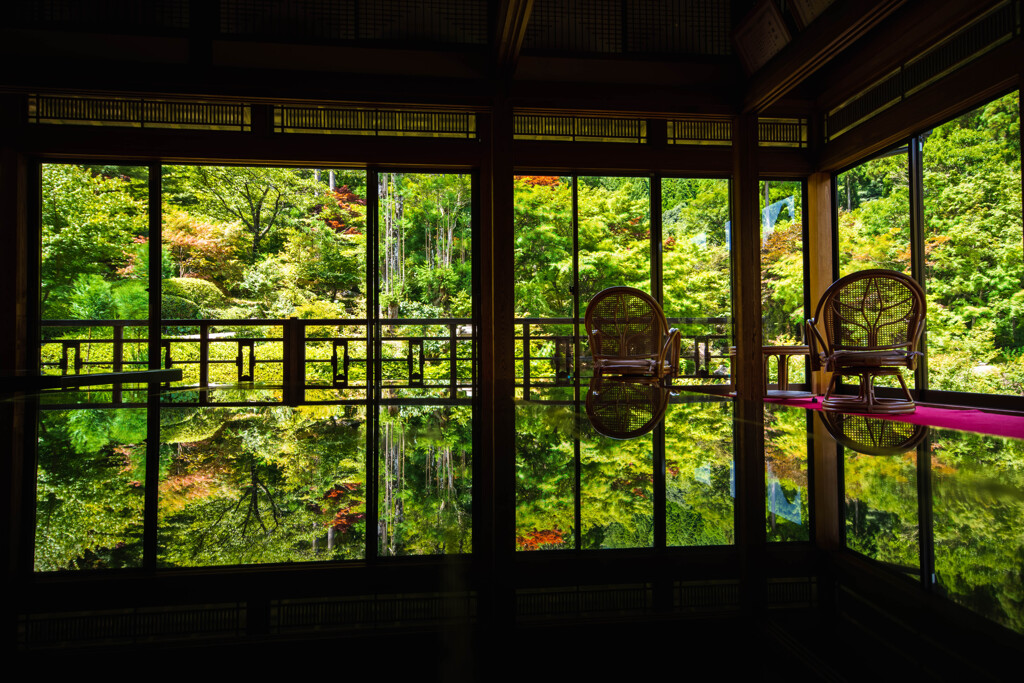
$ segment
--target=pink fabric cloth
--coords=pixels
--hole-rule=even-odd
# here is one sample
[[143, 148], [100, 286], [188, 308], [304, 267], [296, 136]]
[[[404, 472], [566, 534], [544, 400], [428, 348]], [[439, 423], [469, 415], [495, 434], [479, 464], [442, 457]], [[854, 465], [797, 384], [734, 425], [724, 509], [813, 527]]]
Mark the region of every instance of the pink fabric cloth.
[[[991, 413], [976, 409], [964, 409], [942, 408], [918, 405], [914, 414], [905, 415], [868, 415], [875, 418], [906, 422], [913, 424], [975, 432], [992, 435], [1024, 439], [1024, 416]], [[769, 402], [815, 410], [822, 410], [821, 396], [810, 398], [765, 398]]]

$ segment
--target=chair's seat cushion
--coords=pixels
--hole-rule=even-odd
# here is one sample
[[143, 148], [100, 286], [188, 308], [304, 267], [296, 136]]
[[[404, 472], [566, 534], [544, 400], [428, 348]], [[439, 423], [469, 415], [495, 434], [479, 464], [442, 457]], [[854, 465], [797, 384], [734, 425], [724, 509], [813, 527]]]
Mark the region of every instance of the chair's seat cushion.
[[658, 364], [656, 359], [641, 358], [600, 358], [595, 360], [595, 369], [607, 372], [625, 374], [649, 374], [656, 373], [658, 369]]
[[837, 350], [829, 356], [823, 358], [826, 364], [836, 368], [871, 368], [900, 366], [909, 367], [918, 353], [899, 349], [888, 349], [886, 350], [867, 350], [863, 351], [847, 350]]

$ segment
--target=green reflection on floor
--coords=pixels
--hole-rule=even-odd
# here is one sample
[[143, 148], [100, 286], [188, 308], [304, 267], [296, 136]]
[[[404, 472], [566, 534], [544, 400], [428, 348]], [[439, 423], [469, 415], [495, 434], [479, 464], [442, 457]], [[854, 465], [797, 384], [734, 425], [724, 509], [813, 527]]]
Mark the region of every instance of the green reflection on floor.
[[472, 552], [472, 408], [466, 406], [390, 405], [379, 408], [380, 427], [378, 452], [378, 551], [381, 556], [454, 554]]
[[731, 545], [734, 541], [733, 411], [731, 401], [712, 400], [708, 402], [672, 403], [666, 412], [665, 425], [666, 460], [666, 532], [668, 546], [692, 546]]
[[144, 510], [146, 411], [142, 409], [88, 409], [42, 410], [38, 423], [38, 459], [36, 505], [35, 570], [44, 571], [131, 567], [141, 566]]
[[809, 520], [807, 415], [805, 410], [765, 403], [765, 475], [766, 495], [765, 502], [766, 540], [770, 542], [809, 541]]
[[918, 574], [920, 565], [918, 530], [918, 495], [917, 491], [916, 452], [912, 450], [900, 455], [865, 455], [846, 448], [844, 453], [845, 511], [845, 534], [847, 547], [866, 556], [910, 574]]
[[163, 566], [201, 566], [358, 559], [365, 554], [365, 408], [353, 406], [254, 407], [161, 407], [160, 484], [158, 522], [158, 563]]
[[518, 401], [516, 408], [516, 548], [523, 551], [573, 549], [575, 544], [574, 533], [575, 460], [574, 439], [578, 434], [578, 417], [574, 405], [531, 401]]
[[1024, 508], [1024, 442], [996, 437], [935, 430], [932, 439], [932, 470], [935, 565], [938, 586], [953, 600], [984, 616], [1024, 634]]

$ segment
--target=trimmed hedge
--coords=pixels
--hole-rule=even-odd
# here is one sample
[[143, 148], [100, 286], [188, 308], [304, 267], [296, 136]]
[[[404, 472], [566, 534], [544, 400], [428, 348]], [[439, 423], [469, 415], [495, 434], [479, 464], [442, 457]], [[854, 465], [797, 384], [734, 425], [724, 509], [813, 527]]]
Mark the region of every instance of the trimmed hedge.
[[167, 278], [162, 281], [162, 292], [164, 297], [172, 296], [181, 298], [196, 304], [200, 309], [205, 311], [211, 308], [222, 307], [228, 303], [223, 293], [218, 289], [216, 285], [208, 281], [196, 278]]
[[187, 319], [189, 320], [198, 319], [202, 308], [196, 303], [182, 297], [167, 293], [165, 289], [162, 297], [161, 308], [161, 316], [166, 319]]

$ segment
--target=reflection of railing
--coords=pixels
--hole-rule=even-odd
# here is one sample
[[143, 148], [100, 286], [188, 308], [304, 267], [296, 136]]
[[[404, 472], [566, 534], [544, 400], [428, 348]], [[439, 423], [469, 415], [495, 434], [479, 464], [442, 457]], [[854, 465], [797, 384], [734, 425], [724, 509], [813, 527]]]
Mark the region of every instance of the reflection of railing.
[[[164, 332], [159, 343], [159, 363], [162, 368], [183, 368], [186, 372], [183, 384], [174, 388], [205, 389], [231, 383], [258, 383], [266, 387], [281, 386], [285, 403], [304, 401], [306, 389], [364, 389], [375, 384], [388, 389], [438, 389], [446, 398], [455, 399], [459, 391], [470, 391], [475, 381], [476, 350], [473, 322], [470, 318], [382, 319], [369, 326], [367, 319], [288, 319], [262, 319], [160, 320]], [[64, 376], [148, 368], [148, 320], [46, 320], [41, 326], [59, 338], [40, 340], [41, 372]], [[92, 337], [93, 330], [110, 328], [110, 336]], [[216, 371], [219, 366], [234, 366], [234, 372]], [[266, 328], [263, 334], [252, 332], [253, 328]]]
[[[515, 318], [515, 329], [517, 373], [516, 386], [528, 390], [532, 387], [572, 385], [576, 368], [575, 356], [578, 338], [580, 374], [585, 374], [592, 366], [582, 318]], [[730, 379], [730, 317], [706, 317], [701, 318], [668, 318], [669, 325], [680, 329], [682, 334], [681, 357], [682, 377], [694, 379]], [[705, 331], [693, 331], [693, 327], [702, 327]]]

